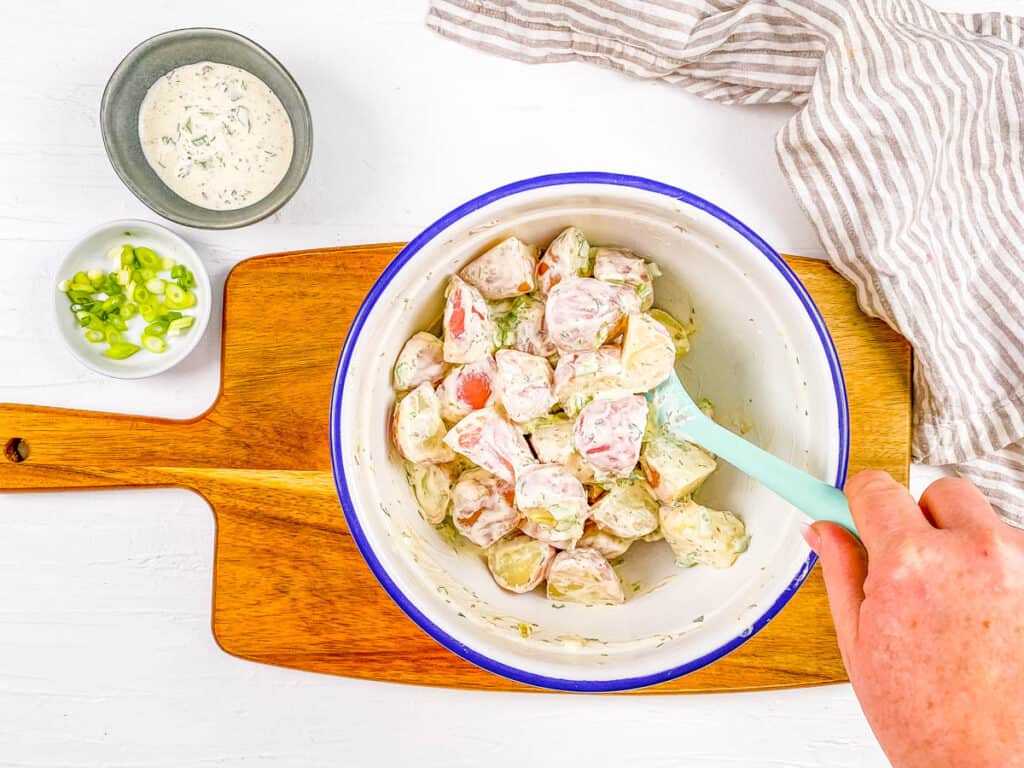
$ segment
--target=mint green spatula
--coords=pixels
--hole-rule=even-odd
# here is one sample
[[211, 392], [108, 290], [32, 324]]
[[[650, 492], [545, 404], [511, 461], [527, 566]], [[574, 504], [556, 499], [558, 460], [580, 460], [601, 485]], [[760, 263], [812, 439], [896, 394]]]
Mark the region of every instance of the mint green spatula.
[[815, 520], [836, 522], [856, 535], [856, 530], [846, 498], [840, 490], [796, 468], [720, 426], [699, 410], [674, 371], [667, 379], [646, 395], [654, 409], [657, 423], [670, 436], [697, 444], [720, 457], [765, 486]]

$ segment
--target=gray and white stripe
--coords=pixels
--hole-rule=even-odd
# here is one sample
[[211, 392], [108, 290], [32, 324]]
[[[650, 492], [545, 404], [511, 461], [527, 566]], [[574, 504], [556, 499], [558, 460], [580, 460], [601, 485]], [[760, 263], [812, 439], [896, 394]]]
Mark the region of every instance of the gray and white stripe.
[[531, 63], [586, 60], [644, 79], [662, 79], [708, 99], [731, 104], [792, 103], [803, 107], [781, 130], [775, 143], [779, 164], [817, 230], [832, 265], [856, 286], [861, 307], [901, 331], [916, 349], [913, 457], [920, 462], [950, 465], [977, 483], [1007, 520], [1024, 526], [1024, 19], [998, 14], [942, 14], [917, 0], [433, 0], [426, 23], [440, 34], [478, 48]]

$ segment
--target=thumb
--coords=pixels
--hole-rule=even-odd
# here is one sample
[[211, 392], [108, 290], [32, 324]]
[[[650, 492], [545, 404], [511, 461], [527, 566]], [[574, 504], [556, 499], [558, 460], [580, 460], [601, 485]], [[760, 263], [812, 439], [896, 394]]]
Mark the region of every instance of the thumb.
[[863, 587], [868, 571], [867, 554], [860, 542], [844, 528], [832, 522], [817, 522], [805, 530], [804, 538], [820, 558], [830, 606], [840, 646], [845, 660], [849, 658], [858, 632], [861, 603], [864, 599]]

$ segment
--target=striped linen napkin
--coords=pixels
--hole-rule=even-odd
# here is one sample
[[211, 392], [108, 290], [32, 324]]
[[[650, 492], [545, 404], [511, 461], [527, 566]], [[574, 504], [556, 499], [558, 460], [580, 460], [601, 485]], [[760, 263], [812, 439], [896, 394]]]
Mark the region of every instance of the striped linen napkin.
[[780, 131], [775, 145], [779, 164], [815, 228], [833, 266], [856, 287], [861, 308], [899, 330], [915, 347], [913, 455], [918, 462], [948, 466], [979, 485], [1006, 521], [1024, 527], [1024, 19], [997, 14], [946, 15], [914, 0], [434, 0], [426, 23], [437, 32], [472, 47], [528, 62], [590, 61], [640, 78], [666, 80], [704, 98], [728, 104], [790, 103], [802, 107]]

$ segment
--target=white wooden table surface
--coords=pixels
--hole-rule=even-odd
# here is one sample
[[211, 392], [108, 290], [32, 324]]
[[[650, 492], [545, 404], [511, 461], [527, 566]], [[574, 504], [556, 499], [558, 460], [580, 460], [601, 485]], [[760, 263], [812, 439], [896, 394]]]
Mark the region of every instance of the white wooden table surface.
[[[470, 52], [424, 30], [422, 0], [248, 2], [183, 0], [42, 2], [5, 4], [0, 33], [0, 400], [184, 417], [200, 413], [215, 397], [218, 378], [219, 320], [190, 359], [173, 371], [142, 383], [107, 380], [80, 366], [61, 345], [49, 315], [56, 265], [73, 239], [99, 222], [124, 217], [156, 218], [121, 185], [106, 160], [98, 130], [98, 100], [109, 73], [132, 45], [157, 32], [184, 26], [223, 26], [251, 36], [278, 56], [304, 88], [315, 118], [315, 151], [310, 175], [293, 202], [271, 219], [241, 231], [214, 233], [173, 227], [201, 251], [219, 288], [231, 266], [247, 256], [294, 248], [404, 239], [457, 203], [501, 183], [534, 174], [595, 168], [646, 175], [693, 190], [737, 214], [782, 251], [820, 256], [820, 247], [776, 167], [771, 141], [789, 108], [729, 108], [702, 102], [670, 87], [642, 83], [582, 65], [531, 67]], [[766, 693], [643, 698], [481, 694], [374, 684], [261, 666], [228, 657], [215, 646], [209, 627], [213, 521], [207, 504], [187, 491], [0, 495], [0, 766], [326, 766], [331, 765], [514, 766], [558, 760], [567, 765], [708, 766], [873, 766], [886, 764], [848, 686]], [[559, 125], [585, 127], [570, 137]]]

